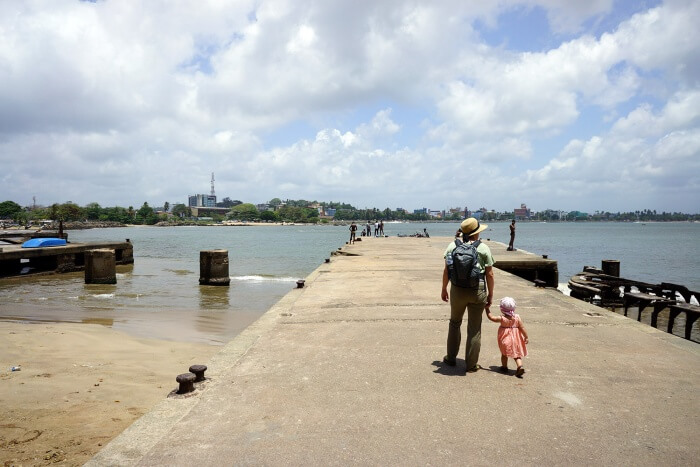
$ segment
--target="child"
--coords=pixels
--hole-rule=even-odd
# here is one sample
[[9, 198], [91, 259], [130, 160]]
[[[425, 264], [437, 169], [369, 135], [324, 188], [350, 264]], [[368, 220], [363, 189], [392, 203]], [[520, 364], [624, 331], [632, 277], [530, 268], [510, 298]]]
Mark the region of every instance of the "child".
[[514, 313], [516, 305], [515, 300], [510, 297], [504, 297], [500, 302], [500, 310], [504, 316], [493, 317], [487, 307], [486, 311], [487, 317], [490, 321], [500, 323], [498, 334], [498, 343], [501, 354], [501, 371], [508, 372], [507, 362], [509, 357], [514, 359], [517, 365], [516, 376], [521, 378], [525, 371], [522, 365], [522, 358], [528, 355], [526, 345], [529, 341], [527, 332], [519, 315]]

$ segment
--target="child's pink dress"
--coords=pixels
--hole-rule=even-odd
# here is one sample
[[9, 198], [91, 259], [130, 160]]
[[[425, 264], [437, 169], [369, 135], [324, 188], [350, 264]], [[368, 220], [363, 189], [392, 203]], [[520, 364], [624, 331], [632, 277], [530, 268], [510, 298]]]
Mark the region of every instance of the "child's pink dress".
[[521, 324], [521, 320], [518, 314], [514, 314], [512, 320], [502, 315], [502, 320], [498, 332], [498, 343], [501, 354], [511, 358], [521, 358], [527, 356], [527, 350], [524, 337], [519, 327]]

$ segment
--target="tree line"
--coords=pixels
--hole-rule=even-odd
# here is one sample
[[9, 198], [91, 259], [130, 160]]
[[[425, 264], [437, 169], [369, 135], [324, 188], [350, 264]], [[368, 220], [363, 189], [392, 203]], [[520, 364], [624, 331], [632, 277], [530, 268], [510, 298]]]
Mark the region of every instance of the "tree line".
[[[62, 204], [56, 203], [48, 207], [23, 207], [16, 203], [8, 200], [0, 203], [0, 219], [9, 219], [19, 224], [37, 223], [41, 220], [111, 222], [123, 224], [134, 224], [151, 225], [161, 222], [178, 223], [193, 222], [191, 209], [184, 204], [176, 204], [172, 206], [166, 201], [162, 207], [153, 208], [145, 201], [140, 208], [128, 207], [103, 207], [94, 201], [82, 207], [70, 201]], [[320, 202], [301, 199], [297, 200], [274, 198], [266, 203], [271, 209], [260, 210], [253, 204], [225, 198], [217, 206], [231, 208], [226, 215], [212, 214], [212, 219], [217, 222], [227, 220], [308, 223], [328, 222], [327, 218], [320, 217], [318, 210], [308, 206], [319, 205], [324, 213], [329, 209], [335, 209], [333, 219], [340, 221], [372, 221], [377, 220], [422, 221], [437, 220], [426, 213], [410, 213], [401, 209], [396, 210], [371, 208], [358, 209], [349, 204], [340, 202]], [[574, 211], [566, 213], [550, 210], [533, 213], [530, 220], [549, 221], [657, 221], [700, 221], [700, 214], [688, 214], [677, 212], [658, 212], [654, 210], [645, 209], [640, 211], [621, 212], [595, 211], [594, 215]], [[482, 214], [482, 219], [488, 221], [513, 219], [513, 213], [488, 211]], [[461, 220], [461, 213], [448, 213], [444, 220]]]

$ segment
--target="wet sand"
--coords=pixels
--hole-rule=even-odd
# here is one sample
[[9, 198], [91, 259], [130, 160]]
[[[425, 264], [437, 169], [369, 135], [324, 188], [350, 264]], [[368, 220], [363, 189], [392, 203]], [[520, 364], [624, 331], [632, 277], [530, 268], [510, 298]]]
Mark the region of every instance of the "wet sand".
[[[106, 444], [177, 387], [175, 376], [188, 371], [191, 364], [206, 364], [212, 356], [221, 350], [220, 346], [176, 342], [132, 337], [102, 325], [61, 323], [39, 324], [0, 322], [0, 414], [0, 463], [4, 465], [46, 465], [58, 463], [65, 465], [82, 465]], [[12, 366], [20, 366], [21, 371], [10, 371]]]

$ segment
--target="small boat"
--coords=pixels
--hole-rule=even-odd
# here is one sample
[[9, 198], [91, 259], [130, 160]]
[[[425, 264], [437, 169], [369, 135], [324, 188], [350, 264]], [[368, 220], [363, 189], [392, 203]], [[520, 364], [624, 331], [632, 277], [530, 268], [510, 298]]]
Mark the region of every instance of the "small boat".
[[65, 246], [67, 243], [65, 239], [47, 237], [49, 238], [34, 238], [26, 241], [22, 244], [22, 248], [37, 248], [46, 247], [61, 246]]

